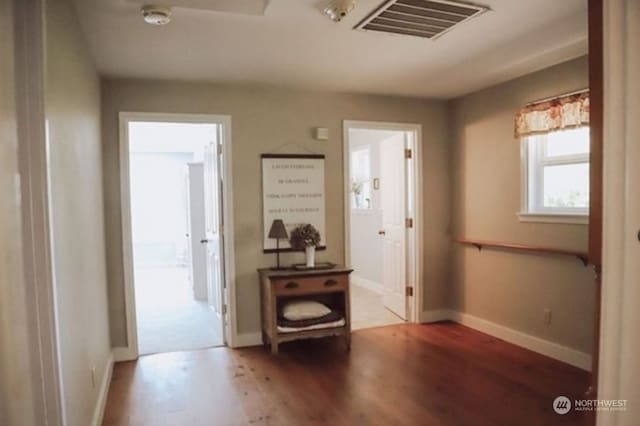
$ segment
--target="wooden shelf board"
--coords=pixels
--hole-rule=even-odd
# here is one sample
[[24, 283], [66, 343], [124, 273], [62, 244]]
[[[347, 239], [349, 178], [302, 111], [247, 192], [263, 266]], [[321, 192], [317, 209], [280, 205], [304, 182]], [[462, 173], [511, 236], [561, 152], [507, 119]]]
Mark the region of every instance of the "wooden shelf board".
[[480, 251], [484, 248], [491, 248], [517, 251], [551, 255], [558, 255], [576, 257], [586, 266], [589, 264], [589, 260], [587, 252], [584, 252], [546, 247], [528, 245], [513, 243], [498, 242], [492, 241], [458, 238], [454, 240], [461, 244], [474, 246]]

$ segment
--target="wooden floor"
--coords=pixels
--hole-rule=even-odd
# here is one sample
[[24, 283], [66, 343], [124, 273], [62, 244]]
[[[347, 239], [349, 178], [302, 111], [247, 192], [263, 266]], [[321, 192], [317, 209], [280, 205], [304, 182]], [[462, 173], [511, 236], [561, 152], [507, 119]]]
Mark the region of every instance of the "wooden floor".
[[324, 425], [421, 425], [501, 425], [534, 426], [584, 424], [585, 419], [573, 412], [563, 416], [553, 413], [552, 400], [563, 394], [571, 399], [581, 397], [589, 382], [588, 373], [453, 323], [440, 323], [427, 325], [407, 324], [356, 331], [353, 336], [351, 353], [345, 352], [343, 339], [302, 341], [283, 344], [280, 355], [274, 358], [262, 347], [234, 350], [220, 348], [146, 356], [136, 362], [120, 363], [115, 365], [103, 425], [194, 426], [268, 425], [281, 426]]

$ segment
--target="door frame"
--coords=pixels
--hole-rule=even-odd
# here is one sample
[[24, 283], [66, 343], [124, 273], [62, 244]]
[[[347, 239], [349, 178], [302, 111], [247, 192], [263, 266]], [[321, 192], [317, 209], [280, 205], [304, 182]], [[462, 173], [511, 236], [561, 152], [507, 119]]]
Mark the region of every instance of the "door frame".
[[423, 248], [423, 234], [422, 230], [423, 216], [422, 175], [422, 124], [369, 121], [343, 120], [343, 149], [344, 197], [344, 258], [346, 266], [350, 266], [350, 183], [349, 179], [350, 175], [349, 131], [354, 129], [371, 130], [385, 130], [411, 132], [415, 136], [412, 148], [412, 158], [414, 162], [413, 172], [409, 177], [413, 180], [412, 190], [407, 189], [407, 200], [411, 199], [415, 210], [413, 216], [413, 226], [407, 236], [408, 284], [414, 288], [413, 296], [408, 296], [408, 302], [409, 312], [407, 316], [407, 322], [420, 322], [424, 305], [423, 301], [424, 287], [423, 278], [424, 274], [422, 258]]
[[134, 112], [119, 112], [119, 141], [120, 187], [122, 242], [122, 256], [124, 280], [127, 341], [127, 347], [114, 349], [115, 361], [132, 360], [139, 358], [134, 283], [134, 273], [131, 208], [129, 150], [129, 140], [128, 123], [143, 121], [147, 122], [200, 123], [222, 125], [222, 156], [223, 176], [222, 195], [223, 209], [222, 214], [223, 262], [224, 272], [222, 297], [227, 306], [227, 316], [223, 322], [223, 344], [234, 347], [238, 339], [236, 317], [235, 271], [232, 174], [232, 138], [231, 115]]
[[[624, 399], [635, 404], [638, 393], [636, 378], [640, 375], [640, 369], [633, 356], [640, 347], [636, 324], [640, 314], [637, 306], [639, 265], [637, 261], [640, 250], [638, 239], [638, 230], [640, 226], [640, 201], [635, 184], [640, 176], [640, 149], [637, 140], [640, 129], [636, 118], [640, 108], [634, 97], [640, 88], [635, 76], [640, 67], [640, 56], [636, 53], [640, 34], [634, 20], [640, 13], [640, 4], [621, 0], [611, 0], [603, 3], [604, 120], [603, 145], [604, 170], [603, 177], [604, 199], [603, 228], [602, 289], [597, 399]], [[597, 411], [597, 425], [602, 426], [631, 424], [632, 407], [626, 411]]]
[[[54, 248], [52, 237], [48, 145], [44, 96], [45, 60], [44, 4], [42, 0], [16, 1], [4, 2], [0, 8], [3, 13], [1, 33], [6, 41], [6, 69], [13, 68], [14, 72], [8, 74], [0, 98], [14, 114], [6, 117], [5, 131], [13, 133], [7, 143], [17, 146], [17, 163], [16, 196], [20, 197], [13, 207], [22, 224], [17, 233], [21, 239], [10, 242], [17, 245], [15, 271], [21, 270], [21, 281], [12, 286], [6, 317], [7, 322], [25, 325], [12, 327], [10, 332], [0, 338], [0, 344], [6, 344], [8, 351], [27, 354], [9, 365], [0, 366], [4, 381], [20, 380], [22, 390], [12, 402], [3, 407], [8, 419], [20, 419], [53, 426], [60, 426], [66, 423], [64, 398], [65, 392], [62, 373], [58, 315], [53, 264]], [[6, 418], [0, 415], [0, 423]]]

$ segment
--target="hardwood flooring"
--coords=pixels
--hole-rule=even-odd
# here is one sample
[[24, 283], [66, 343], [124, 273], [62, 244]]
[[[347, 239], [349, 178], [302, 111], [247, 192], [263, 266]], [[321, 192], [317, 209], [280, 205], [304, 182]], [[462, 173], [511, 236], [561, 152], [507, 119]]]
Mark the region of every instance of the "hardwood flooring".
[[345, 352], [343, 339], [325, 339], [293, 342], [282, 344], [280, 355], [275, 357], [262, 347], [233, 350], [220, 348], [146, 356], [135, 362], [119, 363], [115, 366], [103, 424], [107, 426], [135, 425], [156, 426], [212, 426], [259, 425], [288, 426], [319, 425], [422, 425], [515, 425], [519, 426], [574, 425], [586, 423], [584, 417], [573, 411], [563, 416], [553, 413], [552, 402], [556, 396], [564, 395], [572, 399], [581, 397], [590, 382], [588, 373], [457, 324], [447, 322], [427, 325], [405, 324], [357, 331], [353, 333], [351, 352]]

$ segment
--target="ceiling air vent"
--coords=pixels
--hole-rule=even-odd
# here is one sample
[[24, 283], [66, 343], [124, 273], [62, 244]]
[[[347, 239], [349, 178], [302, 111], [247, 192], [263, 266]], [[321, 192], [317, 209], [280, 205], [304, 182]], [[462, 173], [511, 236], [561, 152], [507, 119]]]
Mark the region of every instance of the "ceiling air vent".
[[391, 0], [384, 3], [355, 27], [356, 29], [367, 30], [435, 39], [461, 23], [488, 11], [488, 7], [461, 2], [440, 0]]

